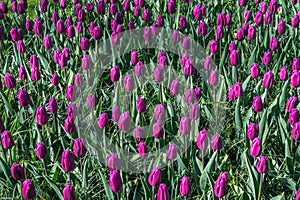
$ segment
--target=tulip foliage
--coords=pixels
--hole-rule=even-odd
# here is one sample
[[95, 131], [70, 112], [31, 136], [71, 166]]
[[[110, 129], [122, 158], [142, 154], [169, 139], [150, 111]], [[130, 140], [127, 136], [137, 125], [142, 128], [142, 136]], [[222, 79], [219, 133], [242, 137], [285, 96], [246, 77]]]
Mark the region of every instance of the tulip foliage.
[[[150, 0], [43, 0], [37, 1], [0, 1], [0, 132], [1, 136], [0, 153], [0, 198], [17, 199], [156, 199], [160, 200], [177, 199], [300, 199], [300, 116], [299, 109], [300, 87], [300, 0], [240, 0], [236, 1]], [[149, 45], [147, 49], [134, 49], [122, 54], [126, 32], [143, 29], [141, 39]], [[161, 30], [168, 30], [170, 35], [168, 46], [176, 45], [176, 53], [166, 49], [149, 47], [152, 40], [157, 40]], [[203, 52], [203, 58], [195, 57], [191, 52], [196, 41], [198, 52]], [[102, 64], [112, 55], [117, 56], [106, 65]], [[100, 49], [111, 45], [117, 52]], [[130, 160], [136, 168], [128, 169]], [[125, 41], [127, 47], [135, 41]], [[104, 53], [102, 61], [96, 58]], [[129, 159], [125, 152], [131, 152]], [[225, 108], [218, 110], [215, 106]]]

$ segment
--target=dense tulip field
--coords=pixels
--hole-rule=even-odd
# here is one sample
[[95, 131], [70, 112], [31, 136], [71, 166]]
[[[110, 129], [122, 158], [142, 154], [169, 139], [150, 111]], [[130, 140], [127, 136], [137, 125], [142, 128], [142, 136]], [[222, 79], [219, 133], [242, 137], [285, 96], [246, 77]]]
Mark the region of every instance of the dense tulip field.
[[300, 0], [231, 0], [227, 1], [189, 0], [44, 0], [38, 1], [13, 0], [0, 3], [0, 131], [1, 135], [0, 156], [0, 199], [63, 199], [67, 200], [82, 199], [156, 199], [161, 200], [176, 199], [281, 200], [300, 199], [300, 104]]

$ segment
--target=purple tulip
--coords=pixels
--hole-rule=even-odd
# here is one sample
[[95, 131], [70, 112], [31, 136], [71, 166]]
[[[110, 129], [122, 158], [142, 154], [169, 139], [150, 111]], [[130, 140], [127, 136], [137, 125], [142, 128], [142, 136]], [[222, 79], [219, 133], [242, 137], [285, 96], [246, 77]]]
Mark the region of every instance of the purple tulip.
[[111, 190], [116, 193], [120, 191], [121, 189], [122, 191], [122, 180], [120, 174], [118, 170], [112, 170], [110, 173], [109, 183], [110, 185]]
[[254, 40], [256, 37], [256, 30], [254, 26], [249, 26], [248, 33], [248, 37], [250, 40]]
[[44, 125], [48, 123], [48, 116], [45, 106], [39, 106], [36, 111], [36, 119], [38, 124], [40, 125]]
[[210, 51], [212, 54], [216, 54], [218, 50], [218, 44], [217, 40], [211, 40], [210, 43]]
[[164, 133], [163, 124], [159, 121], [157, 121], [157, 122], [153, 124], [153, 135], [155, 138], [159, 138], [158, 139], [163, 137]]
[[291, 85], [294, 87], [299, 87], [300, 83], [300, 72], [298, 70], [294, 70], [292, 73], [290, 83], [291, 81]]
[[224, 13], [220, 13], [218, 16], [218, 25], [220, 25], [225, 26], [226, 24], [226, 15]]
[[118, 122], [118, 128], [123, 131], [125, 131], [130, 128], [131, 118], [130, 113], [131, 112], [127, 111], [121, 114], [119, 119]]
[[101, 113], [101, 115], [99, 117], [98, 122], [98, 126], [102, 129], [107, 128], [109, 125], [109, 118], [108, 114], [104, 112], [105, 113]]
[[142, 141], [138, 144], [138, 150], [140, 157], [144, 159], [145, 158], [148, 156], [148, 150], [147, 143]]
[[30, 97], [26, 89], [27, 88], [22, 88], [24, 89], [20, 89], [18, 92], [18, 100], [21, 107], [25, 107], [29, 106], [30, 102]]
[[252, 19], [252, 11], [251, 10], [247, 10], [244, 15], [244, 19], [247, 23], [248, 22]]
[[261, 156], [258, 162], [256, 168], [257, 166], [257, 171], [260, 173], [266, 173], [268, 170], [268, 156]]
[[145, 112], [146, 110], [146, 103], [144, 98], [138, 98], [137, 103], [137, 110], [140, 112]]
[[298, 140], [300, 139], [300, 122], [296, 122], [298, 123], [295, 123], [292, 129], [291, 135], [293, 139]]
[[164, 19], [163, 15], [159, 14], [157, 17], [157, 23], [159, 27], [163, 27], [164, 25]]
[[139, 51], [135, 50], [133, 52], [132, 50], [131, 57], [131, 63], [134, 65], [136, 65], [138, 61], [138, 52]]
[[59, 78], [57, 74], [53, 74], [52, 77], [51, 82], [53, 86], [58, 86], [59, 82]]
[[180, 28], [184, 30], [188, 27], [188, 23], [185, 16], [180, 16], [179, 20]]
[[185, 96], [185, 100], [187, 104], [192, 104], [196, 101], [196, 97], [195, 90], [193, 89], [188, 89]]
[[61, 165], [64, 171], [69, 172], [74, 170], [75, 168], [75, 164], [74, 157], [72, 151], [68, 150], [65, 150], [62, 154]]
[[5, 76], [5, 83], [7, 88], [12, 89], [16, 87], [16, 80], [14, 76], [9, 73], [6, 73]]
[[293, 70], [300, 70], [300, 58], [293, 58], [292, 67]]
[[262, 150], [262, 143], [261, 138], [256, 137], [254, 140], [253, 139], [250, 147], [250, 152], [253, 157], [257, 157], [261, 154]]
[[118, 122], [119, 119], [121, 114], [120, 107], [118, 106], [114, 106], [112, 113], [112, 117], [113, 121]]
[[76, 92], [76, 88], [72, 85], [70, 85], [67, 87], [66, 96], [67, 100], [72, 102], [75, 101], [75, 100], [77, 96]]
[[84, 37], [85, 38], [81, 38], [80, 42], [81, 48], [83, 51], [88, 51], [90, 47], [90, 44], [89, 39]]
[[102, 31], [101, 27], [97, 26], [93, 28], [92, 35], [93, 39], [98, 40], [100, 40], [101, 39], [103, 35], [103, 31]]
[[179, 42], [181, 38], [180, 34], [178, 30], [174, 30], [172, 34], [172, 40], [176, 43], [178, 43]]
[[237, 32], [236, 36], [239, 41], [240, 41], [244, 40], [245, 36], [244, 34], [244, 30], [241, 28], [242, 29], [238, 29]]
[[205, 130], [201, 130], [198, 135], [197, 139], [196, 144], [199, 149], [204, 150], [208, 147], [208, 131], [204, 129]]
[[298, 97], [294, 96], [293, 96], [289, 98], [286, 104], [286, 110], [289, 112], [291, 112], [292, 109], [297, 107], [298, 103]]
[[199, 109], [200, 109], [198, 104], [196, 103], [195, 105], [194, 103], [190, 109], [189, 118], [192, 120], [197, 120], [199, 117]]
[[126, 91], [131, 92], [133, 91], [134, 87], [134, 79], [132, 75], [126, 75], [124, 78], [124, 87]]
[[213, 86], [217, 85], [219, 81], [218, 74], [218, 72], [214, 70], [213, 69], [210, 73], [209, 78], [209, 83]]
[[167, 186], [165, 185], [167, 184], [161, 183], [159, 186], [157, 196], [157, 200], [170, 200], [170, 197]]
[[48, 153], [47, 148], [44, 142], [40, 142], [38, 143], [37, 143], [35, 151], [36, 151], [36, 154], [39, 159], [43, 159], [47, 157]]
[[250, 140], [252, 140], [258, 137], [259, 132], [259, 128], [258, 124], [254, 123], [250, 123], [248, 126], [247, 135]]
[[258, 11], [255, 16], [255, 22], [257, 26], [260, 26], [262, 24], [263, 20], [263, 12], [259, 11]]
[[3, 133], [2, 131], [1, 139], [3, 148], [6, 149], [11, 149], [14, 145], [14, 141], [12, 136], [10, 132], [8, 131], [4, 131]]
[[20, 180], [24, 178], [25, 177], [24, 173], [24, 169], [23, 168], [20, 164], [15, 162], [15, 163], [12, 164], [11, 169], [11, 173], [12, 177], [16, 180]]
[[144, 129], [145, 128], [140, 127], [136, 127], [134, 130], [134, 133], [136, 140], [140, 142], [141, 140], [142, 142], [145, 137], [146, 139], [146, 135]]
[[196, 97], [197, 101], [198, 99], [199, 101], [202, 96], [202, 91], [201, 87], [198, 87], [194, 89], [194, 90]]
[[281, 35], [285, 33], [286, 29], [286, 22], [283, 20], [281, 20], [278, 24], [278, 33]]
[[275, 50], [278, 48], [278, 40], [275, 36], [274, 38], [271, 38], [270, 43], [270, 49], [274, 51]]
[[179, 129], [181, 134], [186, 135], [190, 133], [191, 129], [191, 119], [190, 121], [189, 117], [182, 117], [180, 121], [180, 124]]
[[136, 76], [141, 77], [139, 76], [144, 76], [145, 72], [145, 68], [143, 62], [142, 61], [138, 61], [135, 67], [135, 72]]
[[165, 106], [164, 104], [160, 104], [155, 107], [155, 111], [154, 113], [155, 119], [162, 121], [164, 121], [166, 117], [166, 111]]
[[110, 71], [110, 77], [113, 82], [117, 82], [119, 80], [120, 76], [120, 72], [118, 66], [114, 66]]
[[226, 170], [225, 172], [221, 172], [215, 183], [214, 188], [214, 192], [215, 196], [218, 196], [216, 197], [221, 198], [225, 196], [226, 194], [227, 187], [228, 183], [228, 173]]
[[198, 33], [204, 36], [205, 35], [206, 35], [208, 31], [208, 27], [206, 23], [203, 21], [199, 23], [198, 29]]
[[34, 184], [32, 180], [30, 179], [26, 179], [22, 184], [22, 195], [25, 200], [34, 199], [34, 198], [36, 195], [35, 185]]
[[255, 96], [257, 97], [254, 97], [253, 101], [253, 105], [254, 111], [259, 112], [261, 112], [263, 109], [263, 105], [262, 100], [260, 96]]
[[168, 13], [173, 14], [175, 14], [176, 10], [176, 1], [169, 1], [168, 4]]
[[65, 200], [76, 200], [76, 193], [74, 188], [71, 184], [68, 184], [64, 187], [63, 192], [63, 196]]
[[297, 28], [299, 25], [300, 20], [298, 15], [295, 15], [292, 20], [291, 23], [291, 24], [293, 28]]
[[143, 15], [143, 20], [146, 22], [150, 22], [152, 18], [151, 15], [151, 11], [149, 9], [145, 9]]
[[212, 149], [215, 151], [223, 149], [222, 148], [222, 138], [220, 134], [215, 134], [212, 139], [211, 142]]
[[110, 170], [110, 171], [115, 170], [119, 170], [121, 169], [121, 165], [120, 160], [117, 154], [110, 154], [107, 159], [108, 161], [108, 166]]
[[271, 24], [272, 20], [272, 14], [273, 16], [272, 12], [267, 12], [265, 15], [264, 20], [265, 24]]
[[274, 75], [272, 71], [268, 71], [264, 76], [263, 80], [263, 84], [264, 88], [268, 88], [267, 89], [272, 87], [274, 82]]
[[260, 75], [260, 71], [259, 64], [257, 63], [253, 63], [251, 67], [251, 74], [252, 78], [258, 78]]
[[148, 182], [150, 185], [154, 187], [154, 186], [158, 186], [160, 184], [161, 180], [161, 176], [162, 172], [160, 168], [156, 167], [157, 168], [153, 168], [148, 178]]
[[269, 65], [272, 61], [272, 53], [268, 51], [269, 52], [266, 52], [264, 53], [263, 60], [262, 60], [264, 65]]
[[240, 54], [238, 50], [232, 50], [230, 54], [230, 63], [233, 67], [234, 66], [240, 65]]
[[182, 196], [188, 196], [191, 192], [191, 188], [192, 190], [191, 185], [190, 178], [188, 176], [184, 176], [181, 180], [180, 187], [180, 192]]
[[237, 97], [235, 93], [235, 85], [234, 85], [230, 87], [228, 93], [228, 97], [230, 101], [234, 101], [238, 98]]
[[75, 119], [78, 114], [78, 110], [75, 104], [70, 104], [68, 107], [67, 114], [68, 112], [68, 117], [74, 118]]
[[86, 153], [87, 150], [83, 140], [79, 138], [78, 138], [74, 140], [73, 149], [74, 155], [77, 157], [83, 157]]
[[242, 83], [241, 82], [237, 82], [234, 87], [235, 92], [235, 96], [238, 97], [242, 97], [243, 96], [243, 92]]
[[74, 119], [75, 118], [71, 117], [68, 116], [64, 122], [64, 127], [67, 133], [71, 134], [71, 133], [75, 132], [76, 128], [75, 121], [74, 123]]
[[296, 108], [292, 108], [290, 112], [288, 121], [293, 127], [295, 123], [299, 121], [300, 117], [300, 114], [298, 109]]

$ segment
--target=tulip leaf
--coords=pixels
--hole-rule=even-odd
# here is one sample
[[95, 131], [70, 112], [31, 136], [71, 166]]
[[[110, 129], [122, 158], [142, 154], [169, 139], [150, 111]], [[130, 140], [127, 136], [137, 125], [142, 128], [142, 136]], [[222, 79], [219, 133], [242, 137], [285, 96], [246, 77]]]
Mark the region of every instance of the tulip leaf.
[[59, 189], [56, 185], [56, 184], [51, 181], [47, 176], [43, 175], [44, 178], [48, 183], [51, 187], [56, 193], [59, 199], [63, 200], [64, 198], [62, 195], [61, 191]]

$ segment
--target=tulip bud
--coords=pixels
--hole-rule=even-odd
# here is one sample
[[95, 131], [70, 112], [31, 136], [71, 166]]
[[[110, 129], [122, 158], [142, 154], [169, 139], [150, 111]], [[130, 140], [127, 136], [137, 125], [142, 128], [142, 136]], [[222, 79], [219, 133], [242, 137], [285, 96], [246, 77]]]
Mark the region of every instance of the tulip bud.
[[235, 85], [234, 85], [230, 87], [228, 93], [228, 97], [230, 101], [234, 101], [238, 98], [237, 97], [235, 93]]
[[5, 83], [7, 88], [12, 89], [16, 87], [16, 80], [14, 76], [9, 73], [6, 73], [5, 76]]
[[181, 133], [181, 134], [185, 135], [190, 133], [191, 129], [191, 122], [189, 118], [187, 117], [182, 117], [180, 121], [180, 125], [179, 129]]
[[216, 151], [217, 150], [221, 150], [222, 148], [222, 139], [220, 135], [221, 134], [215, 134], [212, 139], [211, 141], [212, 149]]
[[109, 166], [110, 171], [115, 170], [119, 170], [121, 169], [121, 165], [120, 160], [117, 154], [109, 154], [107, 160], [108, 158], [108, 168]]
[[65, 150], [62, 154], [61, 165], [64, 171], [69, 172], [74, 170], [75, 168], [75, 163], [72, 151], [68, 150]]
[[118, 12], [116, 18], [117, 23], [120, 25], [124, 23], [124, 18], [122, 12]]
[[68, 107], [68, 112], [67, 110], [68, 114], [68, 117], [74, 118], [75, 119], [78, 114], [78, 110], [75, 104], [70, 104]]
[[75, 101], [75, 100], [77, 96], [76, 92], [76, 88], [72, 85], [70, 85], [67, 87], [66, 96], [67, 100], [72, 102]]
[[205, 59], [204, 64], [204, 69], [208, 71], [210, 71], [212, 69], [213, 65], [213, 61], [211, 57], [209, 56], [208, 55]]
[[93, 94], [88, 94], [87, 101], [87, 106], [92, 109], [95, 109], [96, 105], [97, 105], [96, 96]]
[[77, 17], [79, 22], [84, 22], [86, 19], [86, 14], [84, 9], [82, 9], [78, 11], [78, 13]]
[[145, 72], [145, 68], [143, 62], [142, 61], [138, 61], [135, 67], [135, 74], [139, 77], [140, 76], [144, 76]]
[[59, 78], [57, 74], [53, 74], [52, 77], [51, 82], [52, 80], [52, 85], [54, 86], [58, 86], [59, 82]]
[[199, 34], [204, 36], [205, 35], [206, 35], [208, 31], [208, 26], [207, 25], [203, 20], [201, 23], [200, 21], [198, 28], [198, 32]]
[[254, 26], [249, 26], [248, 33], [248, 37], [250, 40], [254, 40], [256, 37], [256, 30]]
[[67, 133], [71, 134], [72, 133], [76, 130], [76, 126], [74, 120], [74, 118], [69, 116], [68, 116], [65, 121], [64, 123], [64, 127]]
[[285, 33], [286, 29], [286, 22], [283, 20], [281, 20], [278, 24], [278, 33], [281, 35]]
[[260, 75], [260, 71], [259, 64], [257, 63], [253, 63], [251, 69], [251, 74], [252, 78], [258, 78]]
[[148, 178], [148, 181], [150, 185], [154, 187], [154, 186], [158, 186], [160, 184], [161, 180], [161, 174], [162, 172], [160, 168], [156, 167], [157, 168], [153, 168]]
[[262, 100], [260, 96], [255, 96], [257, 97], [254, 97], [253, 101], [253, 105], [254, 111], [259, 112], [261, 112], [263, 109], [263, 105]]
[[193, 104], [190, 110], [189, 118], [193, 120], [197, 120], [199, 117], [199, 113], [200, 115], [199, 110], [199, 106], [196, 102], [196, 104]]
[[25, 107], [29, 106], [30, 102], [30, 97], [26, 89], [24, 88], [25, 89], [20, 89], [18, 92], [18, 100], [21, 107]]
[[22, 184], [22, 195], [25, 200], [31, 199], [35, 199], [34, 198], [36, 195], [35, 186], [32, 180], [30, 179], [26, 179]]
[[245, 13], [244, 18], [246, 22], [250, 21], [252, 18], [252, 14], [251, 10], [247, 10]]
[[300, 139], [300, 122], [296, 122], [293, 127], [292, 130], [292, 134], [291, 135], [293, 139], [298, 140]]
[[270, 49], [272, 50], [276, 50], [278, 47], [278, 39], [276, 38], [271, 38], [270, 43]]
[[214, 192], [215, 196], [218, 196], [216, 197], [221, 198], [225, 196], [226, 194], [227, 187], [228, 183], [228, 172], [221, 172], [219, 176], [216, 181], [215, 185], [214, 186]]
[[56, 113], [58, 110], [58, 105], [55, 98], [50, 98], [49, 101], [49, 111], [52, 113]]
[[146, 135], [144, 131], [144, 128], [140, 127], [136, 127], [134, 130], [134, 133], [136, 140], [140, 141], [138, 142], [142, 141], [145, 137], [146, 139]]
[[260, 173], [266, 173], [268, 170], [268, 156], [261, 156], [257, 164], [257, 171]]
[[63, 196], [65, 200], [76, 200], [76, 193], [74, 188], [71, 184], [67, 184], [63, 190]]
[[181, 38], [180, 34], [178, 30], [174, 30], [172, 34], [172, 40], [176, 43], [178, 43], [179, 42]]
[[138, 150], [140, 157], [144, 159], [145, 158], [148, 156], [148, 149], [147, 144], [148, 143], [144, 142], [141, 141], [138, 145]]
[[131, 57], [131, 63], [134, 65], [136, 65], [138, 61], [138, 51], [134, 50], [133, 52], [132, 50]]
[[180, 187], [180, 192], [182, 196], [188, 196], [191, 192], [191, 187], [190, 178], [188, 176], [184, 176], [181, 180]]
[[118, 66], [114, 66], [110, 71], [110, 77], [113, 82], [117, 82], [119, 80], [120, 76], [120, 74]]
[[48, 123], [48, 116], [45, 106], [40, 106], [37, 108], [36, 115], [36, 119], [38, 124], [40, 125], [44, 125]]
[[183, 49], [188, 50], [189, 50], [191, 45], [190, 40], [190, 38], [188, 37], [184, 37], [183, 40], [182, 45]]
[[26, 47], [23, 41], [24, 40], [19, 40], [17, 43], [17, 50], [21, 53], [25, 53], [26, 51]]
[[165, 185], [167, 184], [161, 183], [159, 186], [157, 196], [157, 200], [170, 200], [170, 197], [167, 186]]
[[139, 6], [135, 6], [134, 9], [134, 14], [136, 17], [140, 16], [140, 7]]
[[158, 27], [163, 27], [164, 25], [164, 19], [163, 15], [159, 14], [157, 17], [157, 21]]
[[232, 66], [236, 66], [240, 64], [240, 54], [238, 50], [232, 50], [230, 54], [230, 63]]
[[73, 149], [74, 155], [77, 157], [83, 157], [86, 153], [87, 150], [83, 140], [79, 138], [78, 138], [74, 140]]
[[196, 96], [196, 100], [200, 100], [200, 99], [202, 96], [202, 91], [200, 87], [198, 87], [194, 89], [195, 94]]
[[210, 51], [212, 54], [216, 54], [218, 50], [218, 45], [217, 40], [211, 40], [210, 43]]
[[36, 81], [40, 80], [41, 76], [40, 72], [38, 67], [32, 67], [31, 75], [31, 79], [34, 81]]
[[170, 88], [170, 94], [174, 96], [177, 96], [180, 92], [180, 83], [178, 79], [176, 79], [172, 81]]
[[139, 112], [145, 112], [146, 110], [146, 103], [144, 98], [138, 98], [137, 103], [137, 108]]
[[80, 42], [81, 48], [83, 51], [88, 51], [90, 47], [90, 44], [89, 39], [84, 37], [85, 38], [81, 38]]
[[184, 30], [185, 29], [188, 27], [188, 23], [185, 16], [180, 16], [179, 20], [180, 28]]
[[13, 163], [11, 167], [11, 173], [12, 177], [16, 180], [20, 180], [24, 178], [25, 177], [24, 172], [24, 170], [22, 166], [18, 163]]
[[38, 158], [43, 159], [47, 157], [48, 153], [47, 148], [44, 142], [40, 142], [38, 143], [37, 143], [35, 151], [36, 151], [36, 154]]
[[150, 22], [152, 17], [151, 16], [151, 11], [149, 9], [145, 9], [143, 15], [143, 20], [146, 22]]
[[155, 107], [155, 111], [154, 113], [155, 119], [162, 121], [164, 121], [166, 117], [166, 113], [165, 106], [164, 104], [160, 104]]
[[254, 123], [250, 123], [248, 126], [248, 128], [247, 135], [250, 140], [252, 140], [258, 137], [259, 132], [259, 128], [258, 124]]
[[268, 65], [272, 62], [272, 56], [271, 52], [265, 52], [263, 58], [263, 64]]
[[2, 132], [1, 138], [2, 140], [2, 145], [4, 149], [11, 149], [14, 145], [14, 141], [12, 136], [10, 132], [9, 131], [6, 131]]
[[81, 33], [83, 30], [82, 23], [81, 22], [77, 22], [76, 28], [78, 33]]
[[218, 25], [220, 25], [225, 26], [226, 24], [226, 15], [224, 13], [220, 13], [218, 16]]
[[171, 14], [175, 14], [176, 10], [176, 1], [169, 1], [168, 6], [168, 12]]
[[274, 79], [274, 75], [272, 71], [268, 71], [264, 76], [263, 81], [263, 86], [268, 89], [269, 87], [270, 89], [273, 85]]
[[300, 58], [293, 58], [292, 67], [293, 70], [300, 70]]
[[286, 110], [289, 112], [291, 112], [292, 109], [297, 107], [298, 101], [298, 97], [294, 96], [293, 96], [289, 98], [286, 104]]
[[198, 135], [196, 144], [199, 149], [205, 150], [207, 148], [208, 144], [208, 131], [204, 129], [205, 130], [201, 130]]
[[298, 70], [294, 70], [292, 73], [290, 83], [291, 81], [292, 86], [295, 87], [299, 87], [300, 83], [300, 72]]
[[120, 174], [118, 170], [113, 170], [110, 172], [110, 176], [109, 181], [110, 187], [112, 191], [117, 193], [118, 192], [122, 189], [122, 180]]
[[291, 24], [293, 28], [297, 28], [299, 25], [300, 20], [298, 15], [295, 15], [292, 20], [291, 23]]
[[296, 108], [292, 108], [290, 112], [288, 121], [293, 127], [295, 123], [299, 121], [300, 117], [300, 114], [298, 109]]
[[159, 138], [158, 139], [163, 137], [164, 133], [163, 124], [159, 121], [157, 121], [157, 122], [153, 124], [153, 135], [155, 138]]
[[65, 33], [65, 28], [64, 21], [61, 19], [59, 19], [56, 24], [56, 28], [58, 33], [61, 34]]
[[75, 37], [75, 29], [73, 25], [69, 25], [68, 27], [67, 25], [66, 32], [68, 37], [71, 38]]
[[118, 122], [118, 128], [124, 131], [130, 128], [131, 118], [130, 113], [131, 112], [127, 111], [121, 114], [119, 119]]
[[263, 12], [259, 11], [258, 11], [255, 16], [255, 22], [257, 26], [260, 26], [262, 24], [263, 18]]
[[98, 126], [102, 129], [107, 128], [109, 125], [109, 118], [108, 114], [104, 112], [105, 113], [101, 113], [101, 115], [99, 117], [98, 122]]
[[245, 36], [244, 34], [244, 30], [242, 28], [237, 30], [237, 34], [236, 35], [238, 40], [240, 41], [244, 40]]
[[262, 143], [261, 138], [256, 137], [254, 140], [253, 139], [250, 147], [250, 152], [253, 157], [256, 157], [260, 155], [262, 150]]
[[118, 122], [119, 119], [121, 114], [120, 107], [119, 106], [115, 106], [113, 109], [112, 113], [112, 117], [113, 121]]
[[132, 92], [132, 91], [134, 88], [134, 79], [132, 75], [126, 75], [124, 78], [124, 87], [126, 91], [131, 92]]
[[218, 74], [218, 72], [214, 70], [213, 69], [210, 73], [209, 78], [209, 83], [213, 86], [217, 85], [219, 81]]

